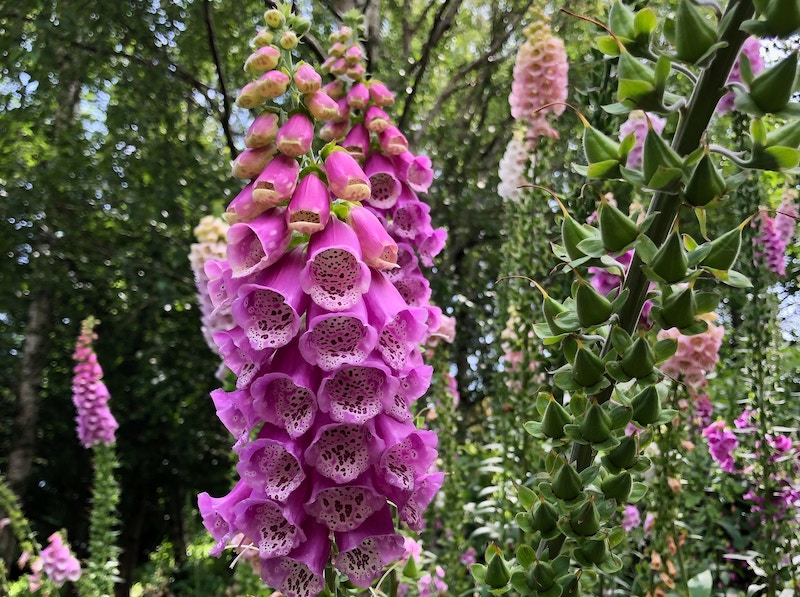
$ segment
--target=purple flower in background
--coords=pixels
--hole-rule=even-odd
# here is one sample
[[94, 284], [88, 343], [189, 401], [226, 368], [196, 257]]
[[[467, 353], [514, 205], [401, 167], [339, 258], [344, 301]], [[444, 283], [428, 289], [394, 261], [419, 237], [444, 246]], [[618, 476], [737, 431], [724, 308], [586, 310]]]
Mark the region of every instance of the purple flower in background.
[[733, 450], [738, 446], [738, 441], [732, 431], [725, 426], [725, 422], [720, 420], [713, 423], [704, 429], [702, 433], [707, 440], [710, 453], [713, 459], [719, 464], [723, 471], [731, 473], [735, 472], [734, 460], [732, 454]]
[[[750, 69], [754, 75], [758, 75], [764, 68], [764, 61], [760, 54], [761, 43], [759, 39], [754, 37], [750, 37], [744, 41], [741, 53], [746, 56], [750, 64]], [[735, 96], [733, 92], [727, 92], [720, 100], [716, 108], [717, 112], [722, 113], [734, 109]], [[741, 70], [741, 54], [737, 59], [728, 78], [728, 84], [733, 83], [742, 83]]]
[[79, 562], [72, 554], [68, 546], [64, 544], [59, 533], [54, 533], [49, 538], [49, 543], [40, 553], [40, 559], [32, 565], [33, 573], [30, 580], [31, 584], [38, 586], [41, 571], [43, 570], [52, 583], [59, 587], [63, 586], [68, 580], [74, 582], [80, 578], [81, 570]]
[[118, 425], [108, 406], [110, 396], [107, 388], [102, 380], [103, 372], [92, 346], [93, 341], [97, 338], [97, 334], [92, 330], [97, 322], [92, 316], [83, 321], [73, 357], [76, 362], [72, 384], [73, 402], [78, 410], [76, 420], [78, 427], [77, 432], [82, 445], [87, 448], [100, 444], [109, 445], [115, 441], [115, 433]]
[[635, 528], [639, 527], [642, 523], [639, 511], [637, 507], [633, 505], [627, 505], [623, 514], [622, 526], [625, 531], [628, 532]]
[[461, 563], [468, 567], [477, 562], [476, 555], [477, 557], [477, 551], [474, 547], [470, 546], [463, 552], [459, 559]]

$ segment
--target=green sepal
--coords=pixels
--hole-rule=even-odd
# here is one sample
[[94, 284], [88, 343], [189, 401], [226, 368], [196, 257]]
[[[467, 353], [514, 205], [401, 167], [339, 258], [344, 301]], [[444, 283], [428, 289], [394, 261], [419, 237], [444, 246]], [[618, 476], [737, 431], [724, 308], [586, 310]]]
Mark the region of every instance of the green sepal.
[[653, 258], [650, 266], [654, 273], [667, 283], [670, 284], [677, 283], [685, 278], [688, 266], [688, 256], [682, 242], [680, 234], [676, 230], [661, 247]]
[[544, 435], [552, 439], [561, 439], [564, 435], [564, 426], [572, 422], [572, 418], [567, 410], [557, 401], [551, 396], [550, 400], [544, 413], [541, 425], [541, 430]]
[[670, 291], [664, 291], [663, 301], [659, 311], [659, 317], [664, 323], [663, 328], [668, 329], [672, 327], [684, 328], [690, 325], [694, 322], [696, 314], [696, 306], [693, 288], [687, 287], [674, 292]]
[[797, 52], [793, 52], [777, 65], [763, 71], [752, 81], [747, 97], [764, 113], [776, 113], [781, 111], [789, 102], [793, 91], [797, 73]]
[[[634, 482], [632, 485], [631, 491], [628, 497], [628, 503], [634, 504], [640, 501], [646, 494], [648, 490], [648, 486], [646, 484], [639, 482]], [[649, 463], [648, 466], [649, 469]]]
[[517, 496], [521, 505], [525, 510], [529, 510], [534, 504], [538, 502], [538, 495], [532, 490], [528, 487], [523, 485], [517, 486]]
[[624, 529], [620, 526], [616, 526], [610, 530], [609, 536], [608, 538], [609, 546], [612, 550], [623, 541], [626, 537], [626, 533]]
[[709, 313], [715, 311], [720, 301], [720, 296], [717, 292], [709, 291], [704, 292], [695, 292], [695, 298], [697, 314], [701, 315], [705, 313]]
[[472, 575], [478, 585], [485, 585], [485, 578], [487, 569], [486, 565], [478, 563], [473, 563], [469, 568]]
[[599, 36], [595, 38], [595, 42], [598, 49], [602, 54], [613, 57], [619, 56], [621, 51], [622, 51], [616, 39], [612, 36]]
[[602, 359], [591, 350], [581, 346], [577, 350], [572, 368], [572, 378], [574, 382], [585, 388], [593, 386], [598, 383], [603, 379], [605, 372], [605, 364]]
[[531, 572], [529, 588], [537, 592], [550, 590], [549, 589], [555, 585], [557, 574], [550, 562], [544, 561], [537, 561], [535, 566]]
[[502, 553], [496, 545], [492, 544], [495, 551], [490, 557], [487, 557], [488, 562], [484, 579], [486, 585], [493, 589], [500, 589], [506, 587], [510, 579], [510, 573], [502, 554]]
[[632, 419], [637, 423], [643, 426], [651, 424], [658, 420], [661, 413], [661, 403], [662, 397], [660, 396], [656, 386], [649, 385], [634, 397], [631, 404], [633, 409], [632, 414]]
[[619, 473], [622, 470], [629, 470], [635, 467], [639, 458], [638, 454], [639, 450], [638, 442], [638, 438], [634, 436], [627, 436], [620, 438], [620, 444], [612, 450], [601, 459], [606, 469], [613, 474]]
[[644, 178], [649, 184], [656, 176], [660, 170], [665, 171], [680, 170], [682, 174], [683, 165], [682, 160], [679, 155], [675, 152], [652, 126], [648, 126], [648, 129], [643, 146], [642, 171]]
[[555, 506], [546, 500], [542, 500], [533, 507], [531, 515], [531, 527], [533, 531], [541, 533], [542, 538], [547, 540], [553, 538], [558, 535], [558, 512]]
[[583, 172], [577, 172], [588, 179], [597, 180], [618, 179], [620, 176], [620, 162], [619, 158], [614, 160], [606, 160], [590, 164]]
[[524, 568], [528, 568], [535, 562], [536, 558], [536, 554], [534, 549], [529, 545], [523, 543], [518, 547], [517, 552], [517, 560], [520, 565]]
[[578, 245], [578, 249], [588, 256], [598, 258], [599, 258], [607, 253], [602, 240], [599, 236], [593, 236], [582, 241]]
[[[580, 580], [582, 574], [570, 573], [561, 577], [558, 582], [561, 585], [562, 589], [561, 597], [580, 597], [582, 594]], [[579, 569], [578, 572], [582, 572], [583, 569]]]
[[800, 31], [800, 0], [772, 0], [764, 3], [764, 7], [759, 7], [759, 2], [755, 2], [762, 19], [747, 20], [741, 25], [741, 29], [746, 32], [761, 37], [770, 37], [787, 38]]
[[601, 539], [597, 540], [590, 540], [585, 542], [574, 550], [573, 554], [580, 565], [586, 567], [590, 567], [593, 565], [598, 565], [605, 561], [610, 555], [608, 544], [606, 539]]
[[636, 36], [635, 19], [635, 15], [631, 9], [626, 5], [616, 0], [609, 11], [608, 20], [608, 25], [611, 31], [618, 37], [633, 40]]
[[612, 347], [616, 350], [618, 354], [622, 354], [631, 346], [633, 342], [629, 334], [624, 329], [619, 326], [614, 326], [611, 331], [610, 336]]
[[588, 282], [582, 279], [577, 279], [576, 285], [573, 289], [575, 298], [576, 310], [581, 327], [586, 328], [590, 328], [605, 323], [611, 315], [612, 311], [612, 304], [606, 297], [602, 295]]
[[726, 189], [725, 180], [719, 170], [717, 170], [709, 153], [705, 153], [693, 171], [684, 192], [684, 200], [690, 205], [694, 207], [704, 207], [712, 201], [718, 199], [724, 195]]
[[611, 432], [612, 422], [610, 416], [600, 404], [593, 400], [579, 425], [581, 436], [587, 441], [592, 444], [604, 442], [611, 436]]
[[632, 412], [628, 406], [618, 405], [613, 407], [609, 413], [612, 421], [612, 429], [616, 430], [624, 428], [631, 420]]
[[531, 516], [529, 512], [520, 512], [515, 515], [514, 521], [516, 525], [525, 533], [531, 533], [535, 532], [531, 524]]
[[678, 59], [692, 64], [696, 63], [705, 56], [718, 37], [716, 29], [705, 17], [701, 11], [688, 0], [681, 0], [677, 10], [675, 29], [676, 54]]
[[625, 249], [636, 240], [639, 233], [638, 225], [615, 206], [608, 202], [605, 196], [601, 201], [598, 211], [598, 221], [603, 247], [609, 252], [616, 253]]
[[676, 339], [672, 338], [664, 338], [664, 339], [657, 341], [653, 348], [654, 359], [656, 364], [663, 362], [674, 355], [677, 349], [678, 343]]
[[570, 527], [574, 533], [581, 537], [589, 537], [594, 536], [601, 528], [600, 518], [594, 504], [594, 496], [590, 496], [590, 498], [572, 510], [570, 514]]
[[567, 502], [575, 499], [581, 494], [583, 487], [583, 482], [580, 476], [568, 461], [564, 460], [563, 464], [554, 475], [551, 485], [551, 489], [554, 495], [560, 499]]
[[617, 474], [608, 476], [601, 482], [601, 490], [607, 499], [614, 499], [620, 504], [626, 503], [632, 488], [632, 478], [630, 474], [626, 469]]
[[632, 378], [641, 379], [651, 374], [655, 363], [655, 357], [649, 342], [645, 337], [641, 336], [634, 341], [632, 345], [623, 355], [621, 361], [621, 366], [624, 372]]
[[418, 568], [416, 564], [416, 559], [413, 557], [409, 557], [407, 561], [402, 570], [402, 575], [408, 578], [413, 579], [417, 579], [422, 575]]
[[[528, 595], [530, 592], [527, 582], [527, 573], [521, 570], [516, 570], [511, 573], [510, 582], [511, 588], [521, 595]], [[524, 547], [530, 547], [524, 544], [523, 544]]]
[[734, 270], [721, 271], [717, 270], [710, 270], [711, 273], [720, 281], [729, 286], [736, 288], [752, 288], [752, 282], [743, 274]]
[[618, 572], [622, 569], [623, 563], [620, 557], [612, 553], [613, 554], [609, 554], [609, 558], [598, 564], [598, 568], [602, 571], [607, 574], [612, 575]]
[[710, 243], [710, 250], [700, 263], [700, 266], [718, 270], [727, 270], [731, 268], [735, 262], [740, 250], [742, 241], [742, 231], [745, 224], [749, 222], [751, 218], [749, 218], [735, 228], [727, 232]]
[[606, 161], [619, 161], [620, 145], [618, 142], [592, 126], [585, 126], [583, 134], [583, 147], [585, 155], [589, 164]]

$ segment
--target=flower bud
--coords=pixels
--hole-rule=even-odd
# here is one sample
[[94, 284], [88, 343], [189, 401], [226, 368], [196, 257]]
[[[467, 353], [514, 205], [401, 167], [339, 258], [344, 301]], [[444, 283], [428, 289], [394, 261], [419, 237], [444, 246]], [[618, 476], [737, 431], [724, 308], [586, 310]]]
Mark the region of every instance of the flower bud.
[[560, 499], [566, 501], [570, 501], [576, 498], [581, 492], [583, 488], [583, 482], [580, 476], [571, 465], [568, 461], [564, 460], [563, 464], [559, 469], [553, 478], [551, 486], [554, 495]]
[[606, 250], [613, 253], [619, 252], [635, 241], [639, 233], [637, 225], [620, 210], [603, 197], [598, 212], [598, 221], [601, 239]]
[[280, 51], [277, 47], [270, 45], [260, 47], [248, 57], [243, 68], [246, 72], [255, 74], [265, 72], [274, 69], [278, 64], [281, 56]]
[[342, 139], [349, 130], [350, 126], [349, 121], [333, 121], [333, 120], [325, 123], [321, 128], [319, 134], [321, 139], [328, 142], [340, 139]]
[[323, 91], [318, 91], [304, 96], [303, 100], [310, 113], [314, 119], [325, 122], [338, 119], [339, 115], [338, 103], [334, 100]]
[[347, 68], [347, 64], [343, 58], [338, 58], [331, 64], [330, 69], [330, 73], [336, 76], [342, 76], [346, 74]]
[[634, 467], [638, 460], [639, 447], [638, 446], [638, 434], [626, 436], [620, 439], [620, 444], [611, 450], [606, 457], [608, 465], [619, 470], [628, 470]]
[[369, 87], [370, 96], [373, 103], [381, 107], [385, 107], [392, 104], [394, 101], [394, 94], [381, 82], [374, 80], [370, 82]]
[[714, 165], [710, 156], [707, 152], [697, 164], [692, 174], [684, 192], [684, 197], [687, 203], [694, 207], [703, 207], [712, 201], [722, 196], [725, 191], [725, 181], [721, 174]]
[[389, 116], [379, 107], [375, 105], [372, 105], [367, 108], [364, 121], [368, 129], [373, 132], [378, 133], [383, 132], [391, 123]]
[[561, 439], [565, 434], [564, 429], [564, 425], [571, 423], [572, 419], [569, 412], [557, 401], [551, 396], [543, 416], [541, 428], [543, 433], [546, 437], [554, 439]]
[[585, 541], [578, 549], [579, 554], [587, 561], [593, 564], [598, 565], [602, 563], [608, 558], [609, 554], [608, 544], [606, 539]]
[[558, 511], [554, 505], [546, 501], [539, 501], [532, 509], [532, 517], [531, 526], [534, 531], [539, 531], [545, 536], [549, 534], [557, 528], [558, 518]]
[[368, 265], [377, 269], [393, 269], [397, 267], [397, 257], [398, 249], [397, 245], [378, 218], [367, 207], [355, 206], [350, 211], [347, 217], [347, 222], [355, 232], [361, 246], [364, 262]]
[[365, 67], [361, 64], [356, 64], [347, 68], [346, 73], [347, 76], [354, 81], [359, 81], [363, 78], [366, 73]]
[[592, 536], [600, 530], [600, 520], [594, 502], [594, 497], [593, 495], [570, 513], [570, 525], [573, 531], [578, 535], [584, 537]]
[[594, 400], [587, 410], [579, 426], [579, 431], [581, 435], [587, 442], [594, 443], [601, 443], [609, 439], [611, 433], [612, 421], [610, 416], [601, 405]]
[[332, 99], [336, 100], [340, 99], [345, 96], [345, 91], [343, 82], [340, 80], [335, 80], [325, 84], [322, 88], [322, 91], [329, 95]]
[[603, 379], [605, 372], [605, 366], [601, 358], [592, 351], [581, 346], [576, 353], [573, 365], [572, 378], [574, 382], [583, 387], [591, 387], [598, 383]]
[[345, 151], [333, 151], [325, 160], [325, 169], [331, 190], [336, 197], [349, 201], [365, 201], [371, 196], [371, 186], [366, 175], [354, 158]]
[[616, 500], [618, 504], [622, 504], [626, 502], [630, 494], [632, 487], [632, 479], [631, 475], [626, 469], [617, 474], [608, 476], [601, 482], [601, 489], [604, 495], [608, 500], [612, 499]]
[[640, 336], [626, 351], [621, 360], [621, 368], [629, 377], [640, 379], [646, 377], [652, 373], [655, 361], [655, 357], [648, 341], [645, 337]]
[[349, 91], [346, 96], [348, 105], [354, 109], [364, 109], [368, 104], [370, 97], [369, 91], [364, 83], [356, 83]]
[[797, 70], [797, 52], [793, 52], [774, 67], [767, 69], [754, 79], [750, 85], [749, 97], [760, 110], [769, 113], [780, 112], [789, 102], [794, 86]]
[[295, 158], [299, 157], [305, 154], [310, 150], [314, 137], [314, 123], [304, 114], [298, 113], [289, 117], [287, 121], [281, 126], [276, 136], [276, 144], [279, 151], [285, 155]]
[[358, 123], [352, 127], [340, 145], [355, 159], [361, 164], [369, 152], [370, 146], [370, 134], [364, 123]]
[[302, 179], [297, 186], [289, 202], [286, 214], [289, 229], [304, 234], [311, 234], [322, 230], [326, 227], [330, 217], [330, 201], [328, 188], [322, 180], [315, 173], [311, 172]]
[[678, 59], [688, 63], [696, 63], [708, 51], [718, 38], [716, 29], [694, 4], [688, 0], [681, 0], [677, 10], [675, 25], [676, 54]]
[[276, 206], [291, 197], [295, 190], [300, 166], [294, 158], [279, 154], [268, 164], [264, 170], [256, 179], [254, 183], [253, 198], [257, 203], [271, 207]]
[[298, 37], [301, 37], [307, 33], [310, 29], [311, 25], [311, 21], [305, 17], [298, 15], [294, 15], [294, 22], [292, 28]]
[[534, 591], [544, 592], [550, 589], [555, 584], [556, 572], [551, 564], [546, 561], [538, 561], [534, 566], [527, 581], [529, 588]]
[[258, 47], [267, 46], [272, 44], [274, 40], [274, 33], [266, 29], [259, 29], [255, 37], [250, 42], [253, 47]]
[[248, 148], [241, 152], [232, 163], [231, 172], [232, 177], [244, 179], [252, 179], [258, 176], [272, 159], [277, 152], [277, 148], [271, 144], [266, 146], [258, 148]]
[[612, 305], [610, 301], [602, 295], [587, 281], [580, 279], [576, 282], [575, 299], [578, 319], [582, 327], [587, 328], [593, 327], [604, 323], [608, 320], [612, 312]]
[[278, 70], [272, 70], [259, 77], [255, 83], [258, 92], [263, 98], [273, 99], [279, 97], [285, 93], [288, 88], [290, 80], [289, 76]]
[[632, 401], [633, 412], [632, 419], [643, 426], [654, 423], [659, 417], [661, 413], [661, 399], [655, 386], [650, 385], [634, 397]]
[[264, 19], [267, 25], [272, 28], [275, 29], [279, 27], [284, 23], [285, 19], [284, 15], [280, 10], [276, 9], [268, 9], [264, 15]]
[[246, 109], [251, 109], [263, 104], [265, 99], [259, 90], [257, 82], [250, 82], [241, 88], [237, 97], [236, 102], [236, 106]]
[[384, 152], [388, 155], [399, 155], [408, 151], [408, 143], [405, 136], [395, 126], [390, 124], [386, 129], [378, 134], [378, 140]]
[[691, 287], [687, 287], [683, 289], [673, 293], [668, 297], [664, 299], [661, 311], [661, 316], [663, 319], [665, 328], [677, 327], [679, 329], [687, 327], [694, 322], [697, 309], [696, 302], [693, 291]]
[[688, 256], [683, 245], [679, 232], [676, 230], [659, 249], [654, 257], [650, 266], [653, 272], [659, 276], [662, 280], [669, 284], [673, 284], [683, 280], [686, 275], [688, 267]]
[[315, 93], [320, 90], [322, 83], [322, 78], [310, 64], [302, 63], [297, 68], [293, 76], [293, 79], [297, 88], [300, 93], [305, 94]]
[[276, 113], [270, 112], [263, 112], [256, 117], [250, 126], [245, 137], [245, 145], [249, 148], [256, 148], [269, 146], [275, 140], [279, 126], [279, 117]]
[[507, 585], [510, 578], [510, 573], [501, 553], [498, 550], [488, 563], [485, 578], [485, 583], [492, 589], [500, 589]]
[[363, 58], [363, 52], [360, 46], [355, 45], [348, 47], [344, 54], [344, 57], [348, 65], [352, 66], [358, 64]]
[[330, 47], [328, 52], [330, 56], [337, 58], [341, 58], [345, 54], [346, 50], [346, 45], [340, 41], [337, 41]]

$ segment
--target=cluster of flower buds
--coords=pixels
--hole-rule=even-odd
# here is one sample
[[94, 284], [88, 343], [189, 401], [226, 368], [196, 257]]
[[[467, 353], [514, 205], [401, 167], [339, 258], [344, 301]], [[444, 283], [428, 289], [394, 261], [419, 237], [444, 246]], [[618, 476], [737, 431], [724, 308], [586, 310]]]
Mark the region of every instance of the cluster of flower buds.
[[89, 448], [98, 444], [109, 445], [115, 441], [115, 433], [118, 425], [108, 406], [110, 396], [107, 388], [102, 380], [103, 372], [92, 346], [97, 336], [93, 329], [97, 322], [92, 316], [83, 321], [80, 335], [79, 335], [73, 357], [76, 362], [72, 384], [73, 400], [77, 410], [76, 420], [79, 439], [84, 447]]
[[[429, 387], [432, 368], [424, 364], [420, 346], [448, 325], [440, 310], [430, 304], [431, 289], [421, 270], [443, 247], [446, 231], [432, 228], [428, 207], [416, 194], [426, 192], [434, 177], [428, 157], [414, 155], [384, 109], [394, 97], [380, 81], [363, 79], [362, 51], [351, 27], [344, 27], [331, 36], [330, 58], [322, 69], [336, 78], [323, 86], [322, 75], [306, 63], [292, 68], [290, 48], [263, 45], [247, 63], [266, 72], [243, 96], [275, 97], [288, 114], [272, 106], [257, 116], [246, 138], [247, 148], [234, 163], [234, 175], [252, 180], [228, 207], [227, 259], [205, 263], [210, 298], [216, 310], [229, 309], [235, 326], [213, 334], [225, 363], [237, 376], [236, 390], [211, 393], [218, 415], [236, 439], [240, 480], [228, 495], [216, 499], [201, 493], [198, 504], [206, 527], [217, 542], [211, 554], [218, 555], [237, 535], [257, 549], [261, 576], [266, 583], [288, 597], [316, 596], [324, 587], [323, 569], [328, 560], [356, 586], [368, 587], [385, 566], [403, 553], [403, 537], [396, 532], [392, 512], [412, 530], [423, 527], [422, 513], [442, 484], [444, 473], [434, 472], [437, 438], [433, 432], [416, 429], [410, 409]], [[265, 13], [273, 38], [291, 23], [288, 7]], [[261, 62], [260, 54], [278, 57]], [[280, 78], [284, 86], [271, 87]]]
[[529, 25], [525, 30], [526, 41], [519, 48], [513, 72], [513, 80], [509, 101], [513, 118], [524, 123], [527, 128], [526, 139], [531, 150], [536, 147], [539, 137], [558, 138], [558, 133], [547, 121], [547, 114], [559, 115], [564, 112], [568, 89], [568, 62], [563, 40], [554, 36], [548, 22], [543, 19]]
[[758, 263], [762, 260], [768, 270], [781, 277], [786, 276], [786, 251], [792, 240], [798, 216], [798, 209], [794, 193], [786, 193], [777, 209], [775, 217], [771, 217], [765, 211], [761, 212], [753, 224], [759, 227], [759, 233], [753, 238], [754, 255]]

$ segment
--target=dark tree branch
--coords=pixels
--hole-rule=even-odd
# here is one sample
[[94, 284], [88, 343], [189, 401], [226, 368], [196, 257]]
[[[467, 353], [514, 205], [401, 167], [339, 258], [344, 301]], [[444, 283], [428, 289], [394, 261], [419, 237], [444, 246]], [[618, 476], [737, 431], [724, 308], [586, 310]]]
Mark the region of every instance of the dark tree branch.
[[238, 152], [234, 140], [230, 125], [231, 115], [231, 105], [227, 90], [217, 42], [210, 0], [204, 0], [204, 17], [208, 36], [209, 46], [217, 74], [218, 82], [222, 99], [222, 105], [223, 111], [221, 122], [227, 145], [232, 159], [236, 158]]

